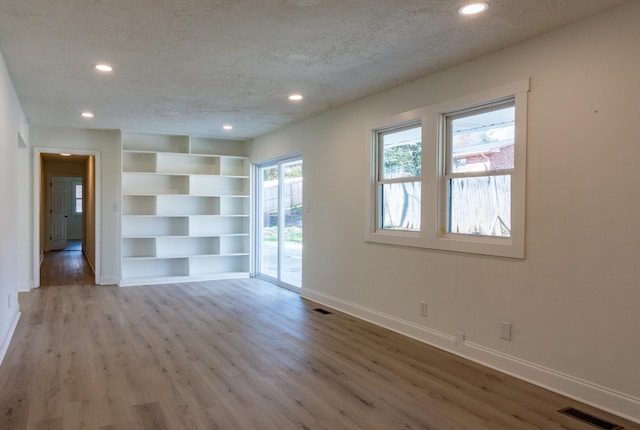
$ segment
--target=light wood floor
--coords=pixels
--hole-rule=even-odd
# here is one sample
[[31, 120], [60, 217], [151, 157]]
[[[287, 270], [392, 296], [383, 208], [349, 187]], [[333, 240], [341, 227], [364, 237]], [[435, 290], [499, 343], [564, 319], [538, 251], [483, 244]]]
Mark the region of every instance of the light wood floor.
[[66, 250], [62, 251], [54, 251], [46, 252], [40, 270], [40, 285], [45, 286], [68, 285], [93, 285], [95, 280], [95, 276], [82, 252], [78, 250]]
[[20, 295], [22, 315], [0, 373], [0, 430], [25, 429], [232, 429], [325, 429], [329, 430], [352, 429], [508, 430], [533, 429], [594, 430], [592, 426], [559, 414], [556, 410], [569, 405], [637, 430], [638, 426], [341, 313], [323, 315], [312, 310], [318, 306], [291, 292], [254, 279], [157, 286], [135, 287], [59, 286], [45, 287]]

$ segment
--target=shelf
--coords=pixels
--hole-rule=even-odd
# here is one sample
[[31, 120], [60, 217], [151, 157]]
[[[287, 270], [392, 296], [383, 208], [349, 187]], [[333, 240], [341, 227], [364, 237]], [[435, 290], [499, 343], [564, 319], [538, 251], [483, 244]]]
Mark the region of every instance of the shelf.
[[153, 259], [123, 260], [122, 265], [122, 278], [129, 278], [164, 277], [173, 276], [188, 276], [189, 270], [189, 258], [166, 259]]
[[220, 167], [219, 171], [221, 176], [244, 177], [249, 177], [250, 173], [250, 164], [248, 158], [225, 157], [220, 159]]
[[211, 196], [215, 195], [234, 196], [249, 196], [249, 178], [220, 177], [212, 176], [191, 176], [189, 186], [190, 194], [194, 195]]
[[249, 272], [249, 255], [230, 256], [226, 255], [222, 255], [220, 256], [208, 256], [190, 257], [190, 275], [199, 275], [201, 276], [205, 274], [211, 275], [215, 275], [227, 272]]
[[157, 247], [156, 251], [158, 257], [202, 255], [220, 255], [220, 237], [157, 237]]
[[248, 216], [250, 212], [250, 203], [249, 199], [245, 196], [236, 197], [232, 196], [225, 196], [223, 197], [219, 197], [220, 201], [220, 207], [219, 214], [227, 216], [239, 216], [244, 215]]
[[219, 253], [222, 255], [228, 255], [232, 254], [237, 255], [244, 254], [248, 255], [250, 247], [249, 244], [249, 235], [239, 236], [221, 236], [219, 240]]
[[189, 232], [189, 227], [188, 218], [184, 217], [167, 217], [147, 216], [123, 217], [122, 228], [122, 234], [123, 238], [141, 238], [150, 237], [173, 236], [187, 236]]
[[161, 215], [171, 216], [182, 215], [218, 214], [220, 211], [220, 199], [217, 197], [206, 197], [183, 195], [177, 196], [158, 196], [157, 201], [156, 214]]
[[187, 275], [159, 276], [137, 277], [130, 277], [122, 279], [119, 284], [120, 287], [147, 285], [153, 285], [175, 283], [213, 280], [230, 279], [235, 279], [250, 278], [250, 272], [219, 272], [217, 273], [207, 273]]
[[175, 194], [188, 194], [189, 190], [189, 176], [160, 175], [158, 174], [138, 173], [124, 172], [122, 180], [122, 189], [124, 195], [152, 195]]
[[190, 140], [190, 150], [191, 154], [226, 156], [237, 156], [242, 157], [246, 156], [244, 146], [244, 142], [240, 141], [226, 140], [217, 139], [199, 138], [192, 137]]
[[122, 158], [122, 168], [124, 172], [156, 172], [156, 154], [154, 153], [124, 152]]
[[214, 216], [204, 216], [195, 216], [189, 217], [189, 233], [193, 236], [210, 236], [233, 235], [242, 235], [249, 234], [249, 217], [236, 217]]
[[124, 195], [122, 199], [122, 212], [123, 216], [156, 215], [156, 196], [140, 196]]
[[123, 238], [122, 245], [122, 254], [123, 258], [152, 258], [156, 257], [155, 248], [155, 238]]
[[198, 280], [248, 277], [250, 266], [250, 188], [251, 164], [246, 156], [243, 142], [214, 139], [122, 133], [122, 170], [121, 183], [122, 199], [121, 238], [122, 252], [120, 285], [140, 285]]
[[220, 175], [221, 169], [220, 170], [221, 161], [219, 157], [206, 157], [194, 155], [170, 154], [157, 154], [157, 173], [164, 173], [192, 174], [215, 175]]
[[185, 136], [156, 135], [132, 133], [123, 133], [122, 142], [122, 148], [126, 151], [147, 151], [157, 153], [189, 153], [189, 138]]

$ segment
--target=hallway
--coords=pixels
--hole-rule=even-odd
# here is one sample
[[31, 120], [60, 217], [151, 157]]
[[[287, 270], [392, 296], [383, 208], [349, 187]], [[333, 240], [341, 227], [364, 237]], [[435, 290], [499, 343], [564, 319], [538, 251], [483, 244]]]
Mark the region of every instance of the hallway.
[[94, 285], [94, 275], [92, 270], [81, 250], [71, 242], [69, 246], [63, 250], [46, 252], [40, 270], [41, 286], [80, 285]]

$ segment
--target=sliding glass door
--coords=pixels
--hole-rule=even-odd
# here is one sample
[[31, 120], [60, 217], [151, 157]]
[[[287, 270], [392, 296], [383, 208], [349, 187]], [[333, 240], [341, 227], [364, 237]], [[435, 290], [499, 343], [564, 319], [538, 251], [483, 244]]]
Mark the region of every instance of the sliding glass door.
[[284, 287], [298, 290], [302, 285], [302, 213], [303, 181], [302, 160], [300, 156], [272, 161], [258, 166], [257, 202], [258, 214], [258, 220], [256, 269], [258, 276], [271, 280]]

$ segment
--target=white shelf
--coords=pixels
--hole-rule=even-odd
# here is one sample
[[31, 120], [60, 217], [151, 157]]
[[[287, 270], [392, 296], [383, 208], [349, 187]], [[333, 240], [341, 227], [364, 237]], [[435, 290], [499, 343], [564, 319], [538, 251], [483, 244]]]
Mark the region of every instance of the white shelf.
[[137, 258], [156, 258], [156, 253], [155, 238], [123, 238], [122, 245], [122, 255], [124, 259]]
[[204, 197], [186, 195], [182, 196], [157, 196], [157, 204], [155, 208], [157, 214], [167, 216], [210, 214], [218, 214], [220, 211], [220, 199], [216, 197]]
[[147, 151], [153, 153], [189, 153], [189, 138], [185, 136], [153, 135], [149, 134], [129, 133], [123, 133], [122, 142], [122, 149], [126, 151]]
[[191, 195], [210, 196], [248, 196], [250, 183], [249, 178], [241, 177], [202, 176], [190, 176], [189, 189]]
[[122, 185], [123, 195], [152, 195], [175, 194], [189, 194], [189, 175], [165, 175], [153, 174], [145, 172], [124, 172], [122, 176]]
[[225, 140], [202, 138], [190, 137], [190, 152], [193, 154], [206, 155], [227, 156], [246, 157], [245, 153], [244, 142]]
[[212, 279], [248, 277], [250, 270], [250, 183], [251, 165], [244, 153], [243, 142], [176, 136], [149, 135], [123, 132], [122, 145], [122, 277], [120, 285], [137, 285]]
[[251, 274], [248, 272], [228, 272], [194, 274], [182, 276], [175, 275], [155, 277], [151, 276], [147, 277], [132, 277], [124, 278], [120, 281], [119, 286], [124, 287], [146, 285], [153, 285], [174, 283], [189, 282], [212, 280], [248, 278]]
[[250, 212], [250, 202], [248, 196], [241, 196], [237, 197], [231, 196], [220, 196], [221, 206], [219, 212], [220, 215], [233, 216], [241, 216], [239, 215], [247, 216]]
[[124, 152], [122, 159], [122, 167], [124, 172], [156, 172], [156, 153]]
[[156, 252], [158, 257], [172, 257], [181, 256], [204, 255], [216, 255], [220, 253], [220, 237], [158, 237], [156, 243]]
[[223, 274], [227, 272], [248, 272], [249, 264], [249, 255], [221, 255], [219, 256], [198, 256], [190, 257], [190, 262], [189, 266], [190, 270], [190, 275], [196, 275], [200, 276], [207, 275], [214, 275]]
[[210, 236], [233, 235], [242, 235], [249, 234], [249, 217], [242, 217], [234, 216], [230, 217], [222, 216], [209, 216], [204, 215], [189, 217], [189, 231], [192, 236]]
[[223, 157], [220, 161], [220, 175], [224, 176], [241, 177], [249, 177], [250, 173], [250, 164], [248, 159], [243, 157]]
[[122, 199], [122, 213], [124, 216], [145, 215], [156, 215], [156, 196], [140, 196], [124, 195]]
[[173, 236], [187, 236], [189, 233], [189, 223], [187, 217], [169, 217], [147, 216], [127, 216], [123, 218], [122, 227], [122, 234], [123, 238], [139, 238], [150, 237]]
[[189, 258], [178, 258], [176, 259], [159, 259], [123, 260], [122, 265], [122, 277], [126, 279], [129, 278], [142, 278], [155, 277], [153, 278], [172, 276], [187, 276], [189, 272]]
[[172, 154], [157, 154], [157, 173], [197, 174], [210, 175], [220, 175], [220, 157], [205, 157], [194, 155]]

